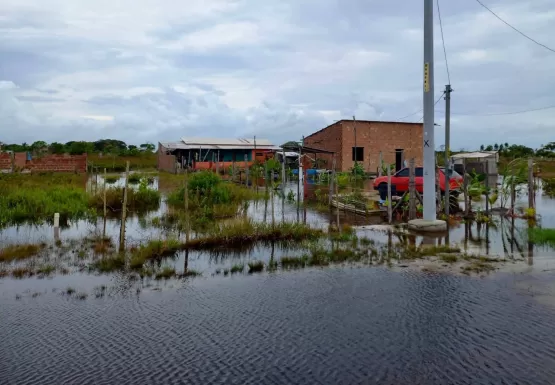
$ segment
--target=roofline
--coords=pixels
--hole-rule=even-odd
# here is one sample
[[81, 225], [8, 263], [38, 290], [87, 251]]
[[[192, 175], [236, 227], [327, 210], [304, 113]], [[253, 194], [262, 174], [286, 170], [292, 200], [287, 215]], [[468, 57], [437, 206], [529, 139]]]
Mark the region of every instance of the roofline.
[[[355, 119], [355, 122], [372, 123], [376, 123], [397, 124], [402, 124], [419, 125], [423, 125], [423, 123], [419, 122], [407, 122], [387, 121], [367, 120]], [[345, 119], [341, 119], [305, 137], [304, 139], [310, 138], [310, 137], [315, 135], [335, 125], [339, 124], [343, 122], [353, 122], [353, 120]]]

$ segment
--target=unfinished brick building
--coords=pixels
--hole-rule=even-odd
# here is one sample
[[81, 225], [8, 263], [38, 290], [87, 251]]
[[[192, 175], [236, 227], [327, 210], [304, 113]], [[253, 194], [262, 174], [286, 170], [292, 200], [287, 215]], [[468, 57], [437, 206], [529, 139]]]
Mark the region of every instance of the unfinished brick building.
[[[304, 138], [304, 145], [314, 148], [335, 152], [336, 170], [341, 171], [349, 171], [354, 165], [356, 160], [362, 166], [366, 172], [373, 173], [377, 172], [380, 162], [380, 151], [384, 162], [394, 164], [396, 160], [396, 150], [402, 149], [405, 159], [415, 158], [416, 165], [421, 164], [423, 151], [423, 123], [414, 123], [350, 120], [341, 120], [314, 133]], [[331, 156], [327, 155], [318, 156], [325, 161], [325, 168], [332, 169]]]

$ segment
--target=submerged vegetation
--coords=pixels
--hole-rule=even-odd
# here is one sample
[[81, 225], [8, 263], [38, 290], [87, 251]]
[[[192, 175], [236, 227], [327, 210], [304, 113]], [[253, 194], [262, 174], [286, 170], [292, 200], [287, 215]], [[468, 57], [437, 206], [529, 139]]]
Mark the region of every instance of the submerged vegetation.
[[29, 258], [34, 256], [38, 254], [46, 245], [42, 244], [25, 244], [21, 245], [11, 245], [0, 249], [0, 262], [9, 262], [15, 260], [19, 260]]
[[555, 229], [549, 228], [529, 228], [528, 233], [529, 241], [538, 245], [541, 245], [555, 247]]
[[203, 236], [190, 240], [183, 245], [184, 248], [193, 249], [210, 249], [220, 247], [241, 247], [258, 242], [285, 241], [298, 241], [314, 240], [324, 235], [322, 230], [312, 228], [303, 224], [293, 223], [279, 223], [274, 225], [265, 223], [258, 223], [247, 219], [236, 222], [225, 223], [215, 227]]

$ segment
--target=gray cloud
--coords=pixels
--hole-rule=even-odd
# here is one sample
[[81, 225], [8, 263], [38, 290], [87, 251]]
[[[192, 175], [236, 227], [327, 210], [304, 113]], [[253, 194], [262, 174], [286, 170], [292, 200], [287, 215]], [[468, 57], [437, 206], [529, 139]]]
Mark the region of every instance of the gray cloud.
[[[422, 2], [349, 0], [344, 2], [325, 0], [262, 2], [251, 0], [190, 0], [185, 7], [169, 0], [160, 0], [154, 9], [147, 0], [126, 1], [68, 2], [61, 0], [4, 0], [0, 5], [0, 82], [0, 118], [2, 122], [0, 141], [13, 142], [41, 140], [58, 141], [112, 137], [132, 142], [174, 140], [182, 136], [264, 136], [279, 143], [305, 136], [340, 118], [395, 120], [420, 110], [422, 102]], [[551, 140], [555, 118], [555, 108], [515, 115], [483, 116], [555, 105], [553, 70], [555, 55], [522, 38], [473, 1], [441, 2], [442, 14], [452, 85], [452, 134], [454, 147], [475, 148], [481, 144], [507, 141], [536, 147]], [[549, 46], [555, 33], [555, 12], [551, 0], [488, 0], [487, 5], [517, 27]], [[435, 61], [436, 99], [440, 96], [447, 79], [438, 26], [436, 22]], [[443, 124], [443, 104], [436, 105], [436, 122]], [[444, 142], [440, 127], [436, 129], [436, 145]], [[405, 120], [418, 121], [422, 115], [417, 112]]]

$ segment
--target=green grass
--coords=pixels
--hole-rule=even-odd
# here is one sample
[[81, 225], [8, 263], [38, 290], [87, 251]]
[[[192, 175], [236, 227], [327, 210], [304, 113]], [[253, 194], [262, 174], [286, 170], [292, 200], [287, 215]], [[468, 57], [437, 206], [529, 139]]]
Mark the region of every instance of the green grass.
[[449, 263], [456, 263], [459, 259], [457, 255], [453, 254], [442, 254], [438, 257], [444, 262]]
[[296, 223], [280, 223], [273, 225], [266, 223], [258, 223], [248, 220], [242, 220], [237, 222], [222, 224], [214, 228], [204, 236], [191, 240], [184, 244], [184, 248], [193, 249], [209, 249], [219, 247], [241, 247], [258, 242], [275, 241], [294, 241], [315, 240], [325, 235], [321, 230], [311, 228], [305, 225]]
[[264, 268], [264, 263], [261, 261], [252, 261], [248, 263], [248, 272], [252, 274], [253, 273], [262, 272]]
[[125, 256], [120, 254], [116, 254], [118, 255], [104, 257], [97, 261], [92, 264], [91, 268], [101, 273], [107, 273], [119, 270], [123, 270], [125, 267]]
[[555, 247], [555, 229], [549, 228], [529, 228], [528, 233], [529, 241], [533, 243], [538, 245], [545, 246]]
[[[147, 211], [156, 210], [160, 207], [161, 195], [158, 191], [150, 189], [141, 189], [137, 190], [129, 188], [127, 196], [128, 210], [133, 211]], [[118, 212], [122, 210], [123, 207], [124, 187], [112, 187], [107, 189], [106, 190], [106, 205], [109, 210]], [[104, 192], [100, 190], [97, 194], [90, 197], [88, 203], [92, 207], [94, 207], [99, 212], [103, 212], [104, 202]]]
[[52, 221], [55, 213], [59, 213], [62, 219], [67, 218], [71, 219], [85, 217], [90, 214], [88, 196], [85, 190], [73, 187], [45, 187], [22, 188], [15, 190], [9, 190], [0, 194], [0, 228], [8, 225], [22, 223], [29, 221], [34, 222]]
[[133, 173], [135, 174], [130, 174], [128, 178], [128, 182], [131, 184], [138, 184], [141, 180], [141, 175], [139, 174]]
[[182, 278], [193, 277], [197, 277], [202, 275], [202, 273], [193, 269], [187, 269], [184, 273], [179, 276]]
[[174, 268], [170, 266], [164, 266], [160, 271], [156, 272], [155, 277], [156, 280], [167, 279], [165, 280], [175, 277], [176, 273], [175, 268]]
[[235, 264], [237, 265], [233, 265], [230, 270], [231, 274], [240, 273], [242, 273], [244, 269], [244, 265]]
[[285, 269], [290, 268], [300, 268], [305, 266], [308, 258], [305, 256], [301, 257], [282, 257], [280, 261], [281, 266]]
[[178, 240], [169, 238], [171, 239], [159, 240], [153, 240], [143, 245], [141, 245], [137, 248], [131, 250], [130, 267], [133, 269], [139, 269], [143, 267], [144, 263], [148, 260], [158, 259], [168, 257], [173, 255], [183, 247]]
[[114, 184], [121, 178], [118, 176], [108, 176], [104, 179], [106, 183], [107, 184]]
[[151, 153], [147, 154], [141, 154], [137, 156], [112, 156], [108, 154], [101, 156], [97, 154], [88, 154], [88, 162], [93, 164], [96, 169], [97, 166], [100, 171], [106, 168], [108, 172], [122, 172], [126, 170], [126, 162], [129, 161], [131, 170], [145, 170], [156, 169], [157, 163], [157, 153]]
[[23, 245], [10, 245], [0, 250], [0, 262], [9, 262], [15, 260], [20, 260], [29, 258], [37, 255], [45, 246], [44, 244], [25, 244]]
[[37, 274], [47, 276], [51, 274], [56, 270], [55, 266], [48, 264], [41, 266], [37, 269]]

